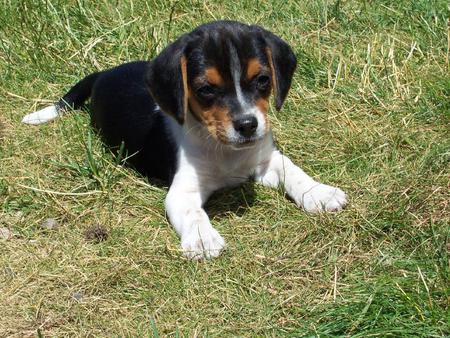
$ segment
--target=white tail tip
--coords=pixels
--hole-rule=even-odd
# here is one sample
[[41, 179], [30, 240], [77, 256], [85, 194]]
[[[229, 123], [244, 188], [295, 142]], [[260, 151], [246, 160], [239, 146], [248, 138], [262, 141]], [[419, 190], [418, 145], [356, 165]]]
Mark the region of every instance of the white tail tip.
[[56, 106], [54, 105], [53, 105], [26, 115], [22, 118], [22, 123], [35, 125], [40, 124], [42, 124], [50, 121], [56, 118], [60, 115]]

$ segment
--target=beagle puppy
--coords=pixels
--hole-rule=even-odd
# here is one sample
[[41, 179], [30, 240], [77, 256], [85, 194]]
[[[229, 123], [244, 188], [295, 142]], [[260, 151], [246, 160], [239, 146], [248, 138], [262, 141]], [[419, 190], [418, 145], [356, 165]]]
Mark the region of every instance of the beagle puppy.
[[209, 196], [217, 189], [239, 185], [251, 178], [258, 183], [271, 188], [282, 186], [296, 204], [308, 212], [340, 211], [346, 203], [346, 194], [340, 189], [315, 181], [275, 147], [268, 117], [269, 97], [273, 93], [276, 110], [280, 110], [288, 93], [296, 64], [296, 58], [290, 46], [279, 37], [261, 27], [232, 21], [215, 21], [200, 26], [169, 45], [153, 60], [126, 63], [115, 68], [91, 74], [80, 81], [54, 105], [27, 115], [23, 119], [23, 123], [38, 124], [52, 120], [68, 109], [78, 109], [90, 97], [92, 122], [108, 146], [118, 149], [123, 143], [129, 157], [128, 162], [143, 175], [165, 181], [170, 186], [165, 202], [168, 218], [181, 239], [183, 254], [190, 259], [206, 259], [218, 256], [225, 247], [225, 240], [212, 225], [203, 207]]

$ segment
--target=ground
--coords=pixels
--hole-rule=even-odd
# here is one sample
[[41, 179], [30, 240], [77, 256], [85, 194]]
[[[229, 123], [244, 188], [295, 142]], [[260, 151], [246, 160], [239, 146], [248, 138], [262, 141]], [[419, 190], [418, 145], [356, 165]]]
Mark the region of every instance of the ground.
[[[199, 1], [55, 1], [3, 1], [0, 5], [0, 237], [0, 336], [187, 336], [255, 336], [328, 337], [409, 336], [438, 337], [450, 335], [449, 311], [450, 129], [449, 6], [446, 0], [386, 1]], [[88, 115], [78, 110], [51, 123], [35, 127], [19, 123], [24, 114], [52, 103], [84, 75], [131, 60], [149, 59], [180, 34], [204, 22], [223, 18], [259, 24], [283, 37], [294, 48], [299, 63], [286, 104], [280, 113], [271, 110], [270, 117], [278, 146], [307, 172], [323, 182], [341, 187], [349, 195], [349, 207], [337, 214], [310, 215], [300, 210], [279, 191], [273, 191], [251, 184], [217, 193], [206, 206], [214, 225], [227, 241], [228, 248], [220, 258], [205, 263], [183, 260], [177, 237], [165, 217], [163, 202], [167, 189], [153, 184], [124, 166], [106, 150], [89, 126]]]

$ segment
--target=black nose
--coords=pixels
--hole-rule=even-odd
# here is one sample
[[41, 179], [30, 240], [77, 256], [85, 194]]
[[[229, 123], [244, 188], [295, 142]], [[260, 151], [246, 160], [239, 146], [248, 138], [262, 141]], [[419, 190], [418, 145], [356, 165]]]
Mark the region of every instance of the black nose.
[[253, 135], [257, 128], [258, 124], [258, 122], [255, 116], [250, 115], [248, 116], [240, 117], [237, 119], [233, 120], [233, 125], [236, 131], [240, 133], [241, 135], [245, 137], [249, 137]]

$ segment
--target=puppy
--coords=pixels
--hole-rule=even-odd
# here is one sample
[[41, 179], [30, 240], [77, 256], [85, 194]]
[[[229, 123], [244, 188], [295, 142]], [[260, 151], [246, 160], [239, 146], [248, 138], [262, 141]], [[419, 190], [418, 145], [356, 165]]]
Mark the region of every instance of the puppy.
[[192, 259], [217, 257], [225, 247], [225, 241], [212, 225], [202, 206], [213, 192], [221, 188], [239, 185], [250, 178], [267, 187], [276, 188], [281, 185], [297, 205], [309, 212], [340, 211], [346, 203], [346, 194], [339, 189], [315, 181], [275, 148], [268, 117], [269, 97], [273, 93], [276, 109], [280, 110], [289, 90], [296, 65], [295, 55], [287, 43], [272, 33], [258, 26], [231, 21], [217, 21], [202, 25], [177, 39], [152, 60], [127, 63], [112, 69], [92, 74], [80, 81], [54, 105], [25, 116], [22, 122], [32, 124], [44, 123], [55, 118], [67, 109], [78, 109], [90, 96], [92, 121], [109, 147], [118, 148], [123, 142], [130, 158], [129, 163], [146, 176], [166, 181], [170, 187], [165, 202], [168, 218], [181, 239], [181, 246], [185, 256]]

